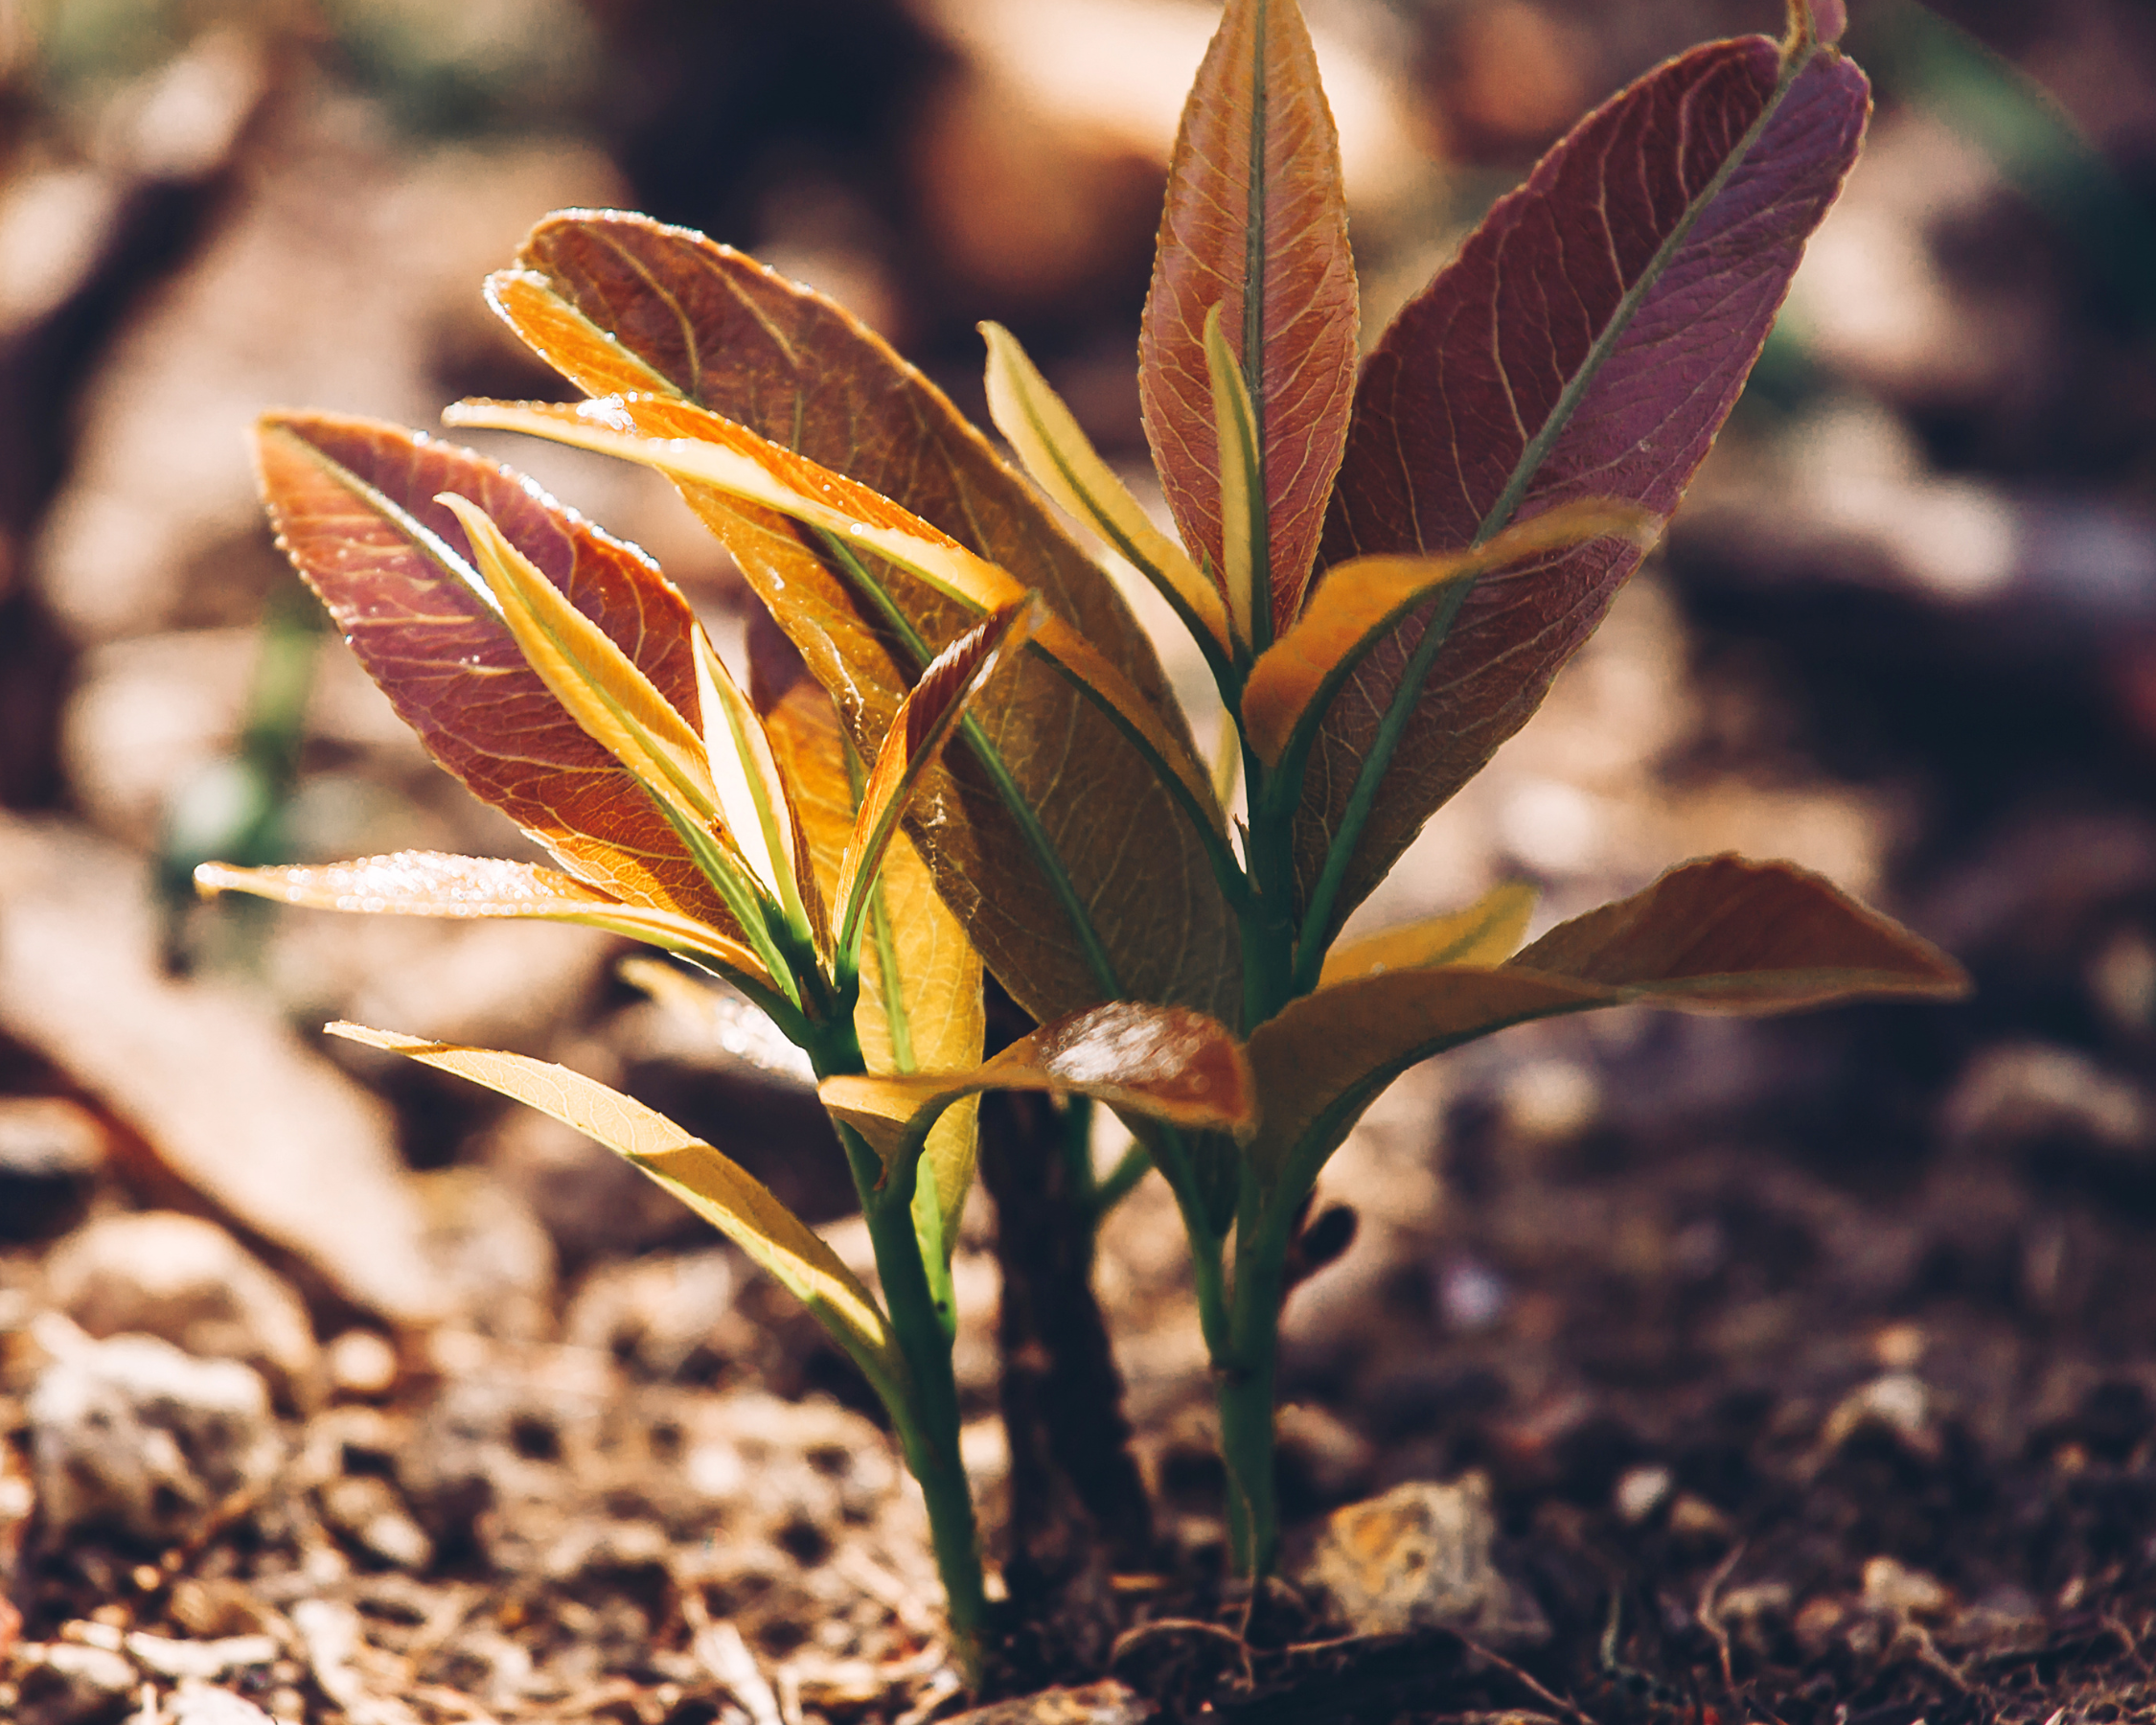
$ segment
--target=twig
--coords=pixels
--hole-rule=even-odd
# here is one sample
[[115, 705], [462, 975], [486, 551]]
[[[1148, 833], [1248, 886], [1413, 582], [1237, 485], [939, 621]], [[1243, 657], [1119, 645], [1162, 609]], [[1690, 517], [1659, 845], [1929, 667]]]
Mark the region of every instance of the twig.
[[1165, 1618], [1134, 1627], [1118, 1636], [1111, 1647], [1108, 1664], [1112, 1671], [1133, 1648], [1155, 1637], [1175, 1634], [1194, 1634], [1228, 1643], [1235, 1649], [1242, 1668], [1245, 1686], [1254, 1686], [1254, 1674], [1249, 1644], [1241, 1635], [1216, 1624], [1194, 1619]]
[[1556, 1694], [1523, 1668], [1465, 1635], [1453, 1631], [1456, 1638], [1469, 1652], [1515, 1680], [1536, 1696], [1579, 1725], [1598, 1725], [1595, 1720], [1573, 1703]]
[[1733, 1572], [1745, 1550], [1744, 1543], [1738, 1542], [1711, 1573], [1703, 1586], [1695, 1615], [1698, 1622], [1715, 1642], [1726, 1690], [1733, 1691], [1734, 1684], [1729, 1634], [1720, 1622], [1717, 1596], [1720, 1588]]

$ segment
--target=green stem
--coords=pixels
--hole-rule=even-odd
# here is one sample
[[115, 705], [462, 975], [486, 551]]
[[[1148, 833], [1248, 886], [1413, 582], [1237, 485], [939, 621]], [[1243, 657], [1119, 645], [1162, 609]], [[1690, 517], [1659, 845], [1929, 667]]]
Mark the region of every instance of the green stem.
[[1269, 1572], [1276, 1556], [1278, 1537], [1273, 1423], [1278, 1322], [1284, 1292], [1283, 1255], [1262, 1230], [1247, 1243], [1239, 1227], [1233, 1301], [1228, 1317], [1227, 1351], [1215, 1357], [1217, 1405], [1221, 1426], [1221, 1452], [1227, 1475], [1231, 1552], [1237, 1575], [1253, 1580]]
[[[939, 1311], [911, 1211], [920, 1162], [916, 1157], [886, 1176], [881, 1159], [854, 1129], [835, 1121], [868, 1227], [886, 1313], [906, 1367], [905, 1394], [884, 1396], [907, 1468], [923, 1492], [956, 1658], [969, 1683], [977, 1684], [981, 1674], [988, 1608], [976, 1522], [960, 1449], [960, 1417], [952, 1357], [952, 1339]], [[831, 1027], [809, 1052], [818, 1078], [864, 1070], [864, 1061], [850, 1020]]]

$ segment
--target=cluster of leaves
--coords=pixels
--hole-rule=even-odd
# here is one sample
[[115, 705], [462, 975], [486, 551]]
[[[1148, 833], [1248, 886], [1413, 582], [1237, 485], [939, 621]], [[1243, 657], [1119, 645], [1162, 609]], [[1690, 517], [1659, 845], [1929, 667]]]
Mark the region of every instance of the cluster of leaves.
[[[494, 464], [415, 432], [320, 414], [273, 414], [260, 434], [263, 482], [284, 546], [436, 758], [548, 848], [565, 870], [425, 855], [310, 868], [204, 870], [204, 883], [334, 908], [583, 921], [658, 946], [731, 982], [810, 1054], [871, 1221], [883, 1302], [736, 1165], [626, 1097], [538, 1061], [338, 1027], [521, 1097], [622, 1151], [698, 1208], [812, 1306], [883, 1395], [926, 1492], [960, 1637], [978, 1629], [981, 1595], [950, 1385], [948, 1249], [973, 1167], [971, 1095], [998, 1085], [1095, 1095], [1128, 1118], [1182, 1208], [1219, 1392], [1237, 1558], [1253, 1571], [1272, 1558], [1272, 1361], [1287, 1260], [1320, 1167], [1372, 1098], [1412, 1062], [1513, 1023], [1632, 1000], [1725, 1013], [1960, 988], [1951, 960], [1795, 866], [1709, 858], [1521, 947], [1533, 896], [1506, 887], [1467, 910], [1342, 945], [1338, 931], [1428, 819], [1530, 715], [1672, 510], [1741, 388], [1802, 249], [1856, 155], [1867, 86], [1800, 0], [1787, 38], [1711, 43], [1658, 69], [1579, 124], [1357, 363], [1356, 291], [1333, 126], [1296, 0], [1231, 0], [1184, 112], [1138, 354], [1144, 424], [1180, 543], [1138, 506], [1007, 332], [987, 326], [991, 412], [1039, 489], [1167, 599], [1211, 667], [1234, 748], [1207, 770], [1147, 639], [1098, 560], [933, 386], [840, 309], [707, 239], [630, 215], [568, 212], [545, 219], [486, 293], [507, 324], [590, 399], [574, 404], [462, 402], [449, 423], [530, 432], [663, 472], [730, 552], [793, 652], [754, 648], [745, 695], [658, 569]], [[979, 992], [983, 963], [1044, 1028], [984, 1064]]]

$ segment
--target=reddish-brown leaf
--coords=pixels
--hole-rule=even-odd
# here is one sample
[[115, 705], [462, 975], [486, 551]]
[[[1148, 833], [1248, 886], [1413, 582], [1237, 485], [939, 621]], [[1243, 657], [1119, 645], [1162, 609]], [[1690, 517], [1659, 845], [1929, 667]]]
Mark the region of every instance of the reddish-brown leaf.
[[1214, 306], [1250, 387], [1259, 425], [1270, 545], [1253, 549], [1268, 573], [1275, 632], [1292, 623], [1312, 567], [1329, 490], [1342, 458], [1357, 344], [1357, 287], [1348, 244], [1337, 136], [1297, 0], [1230, 0], [1188, 98], [1175, 150], [1151, 288], [1141, 329], [1139, 382], [1144, 426], [1166, 497], [1187, 545], [1219, 577], [1225, 565], [1214, 397], [1202, 336], [1206, 314]]
[[1295, 1001], [1251, 1035], [1250, 1053], [1261, 1081], [1262, 1127], [1248, 1154], [1269, 1186], [1297, 1198], [1370, 1100], [1405, 1069], [1435, 1053], [1523, 1021], [1634, 1001], [1693, 1012], [1766, 1014], [1852, 999], [1948, 999], [1966, 991], [1966, 978], [1954, 960], [1901, 926], [1855, 902], [1823, 878], [1786, 862], [1723, 856], [1684, 863], [1638, 894], [1562, 924], [1502, 967], [1443, 966], [1365, 972]]
[[[1359, 555], [1454, 552], [1513, 519], [1572, 498], [1600, 495], [1669, 514], [1733, 403], [1785, 292], [1805, 240], [1833, 199], [1858, 147], [1869, 106], [1864, 75], [1833, 52], [1806, 46], [1787, 67], [1776, 43], [1752, 37], [1709, 45], [1654, 71], [1579, 125], [1483, 222], [1456, 260], [1404, 310], [1365, 363], [1320, 554], [1326, 565]], [[1335, 925], [1373, 886], [1428, 818], [1529, 716], [1641, 556], [1639, 546], [1607, 540], [1482, 578], [1460, 610], [1423, 687], [1332, 911]], [[1297, 872], [1306, 893], [1317, 879], [1375, 733], [1432, 611], [1425, 607], [1372, 651], [1330, 709], [1310, 766], [1297, 835]]]
[[326, 413], [267, 415], [256, 442], [263, 490], [283, 548], [326, 606], [356, 656], [433, 756], [481, 798], [506, 813], [576, 874], [626, 903], [683, 914], [741, 941], [741, 930], [638, 781], [575, 723], [530, 667], [463, 556], [464, 530], [435, 495], [451, 491], [479, 504], [514, 544], [626, 654], [693, 727], [698, 715], [688, 605], [642, 553], [607, 536], [507, 469], [449, 444], [378, 422]]
[[[886, 495], [1037, 591], [1135, 686], [1189, 749], [1186, 729], [1150, 643], [1108, 581], [1026, 486], [931, 384], [841, 309], [704, 237], [631, 216], [567, 212], [539, 224], [514, 269], [489, 283], [495, 309], [551, 363], [590, 393], [664, 388]], [[1239, 944], [1201, 840], [1115, 725], [1049, 665], [1030, 660], [975, 711], [1095, 918], [1123, 994], [1228, 1012], [1239, 996]], [[983, 956], [1019, 1000], [1045, 1020], [1102, 998], [1103, 991], [1064, 911], [1042, 886], [1030, 846], [970, 749], [960, 748], [937, 768], [907, 827]], [[704, 492], [691, 499], [789, 632], [816, 679], [836, 696], [857, 747], [871, 760], [920, 666], [805, 536], [774, 514]], [[972, 627], [978, 617], [903, 571], [880, 564], [889, 593], [932, 655]]]
[[1141, 1118], [1246, 1136], [1255, 1123], [1256, 1089], [1245, 1049], [1219, 1022], [1186, 1009], [1123, 1002], [1105, 1004], [1044, 1026], [971, 1070], [825, 1079], [818, 1092], [833, 1115], [859, 1130], [887, 1164], [895, 1164], [917, 1149], [941, 1110], [964, 1096], [990, 1090], [1044, 1091], [1087, 1094]]
[[1951, 957], [1898, 924], [1858, 904], [1823, 877], [1784, 862], [1755, 862], [1724, 854], [1676, 866], [1643, 891], [1558, 926], [1514, 956], [1511, 967], [1632, 991], [1638, 997], [1693, 1011], [1749, 1013], [1791, 1010], [1826, 1001], [1878, 997], [1954, 998], [1967, 991], [1967, 978]]

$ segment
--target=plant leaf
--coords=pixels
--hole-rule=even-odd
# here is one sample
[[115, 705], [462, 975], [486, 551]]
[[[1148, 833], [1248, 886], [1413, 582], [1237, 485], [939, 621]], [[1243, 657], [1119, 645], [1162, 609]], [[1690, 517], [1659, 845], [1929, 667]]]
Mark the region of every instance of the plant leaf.
[[1202, 336], [1212, 389], [1215, 423], [1221, 545], [1220, 574], [1238, 640], [1247, 645], [1257, 639], [1253, 630], [1255, 565], [1261, 559], [1267, 526], [1262, 505], [1264, 481], [1263, 459], [1254, 403], [1222, 330], [1218, 306], [1206, 310]]
[[1296, 1200], [1369, 1101], [1407, 1068], [1434, 1053], [1520, 1022], [1597, 1006], [1636, 1001], [1702, 1013], [1773, 1013], [1837, 1000], [1884, 998], [1942, 999], [1964, 993], [1967, 979], [1952, 959], [1898, 924], [1861, 906], [1823, 878], [1793, 864], [1719, 856], [1673, 868], [1642, 892], [1560, 925], [1501, 968], [1442, 967], [1365, 974], [1298, 1000], [1251, 1035], [1250, 1055], [1260, 1079], [1261, 1131], [1248, 1153], [1272, 1189]]
[[990, 321], [979, 326], [988, 348], [986, 392], [992, 419], [1019, 455], [1029, 475], [1058, 505], [1088, 525], [1154, 584], [1195, 635], [1226, 653], [1230, 646], [1227, 619], [1221, 594], [1172, 539], [1160, 532], [1116, 474], [1097, 453], [1072, 415], [1007, 330]]
[[891, 1170], [906, 1165], [941, 1110], [961, 1097], [993, 1089], [1076, 1092], [1093, 1097], [1122, 1111], [1181, 1126], [1247, 1136], [1256, 1123], [1251, 1068], [1241, 1046], [1219, 1022], [1186, 1009], [1112, 1001], [1043, 1027], [969, 1071], [828, 1078], [818, 1092], [833, 1116], [857, 1129]]
[[742, 929], [635, 777], [581, 729], [529, 666], [478, 573], [449, 546], [461, 537], [453, 515], [432, 499], [447, 489], [474, 499], [557, 588], [610, 636], [684, 720], [697, 714], [688, 605], [642, 553], [607, 536], [497, 464], [437, 440], [375, 421], [315, 413], [265, 415], [256, 436], [262, 488], [282, 546], [329, 610], [353, 651], [432, 755], [479, 797], [507, 814], [578, 876], [623, 903], [677, 915], [738, 939]]
[[760, 958], [739, 936], [664, 909], [627, 905], [565, 874], [519, 862], [407, 851], [338, 863], [249, 868], [209, 862], [195, 869], [195, 885], [207, 893], [234, 889], [292, 906], [355, 912], [402, 914], [452, 918], [525, 918], [583, 924], [672, 951], [699, 955], [767, 988], [774, 986]]
[[[1365, 363], [1319, 555], [1328, 567], [1354, 556], [1451, 554], [1492, 535], [1517, 515], [1578, 496], [1612, 496], [1667, 516], [1732, 405], [1785, 292], [1805, 239], [1824, 214], [1855, 155], [1869, 107], [1864, 75], [1833, 52], [1807, 45], [1788, 60], [1764, 37], [1709, 44], [1654, 71], [1580, 123], [1484, 220], [1456, 258], [1398, 317]], [[1462, 605], [1414, 702], [1331, 910], [1333, 927], [1371, 888], [1429, 817], [1528, 717], [1640, 557], [1636, 544], [1599, 542], [1540, 566], [1483, 578]], [[1365, 756], [1423, 634], [1428, 612], [1407, 618], [1365, 658], [1326, 715], [1314, 748], [1296, 839], [1298, 882], [1308, 894], [1351, 804]]]
[[[631, 216], [570, 212], [546, 219], [526, 242], [518, 268], [490, 282], [490, 300], [526, 341], [583, 388], [601, 393], [667, 387], [893, 499], [990, 563], [1015, 572], [1135, 687], [1188, 756], [1188, 733], [1150, 643], [1109, 581], [1024, 483], [930, 384], [841, 309], [703, 237]], [[1087, 912], [1122, 993], [1229, 1011], [1240, 995], [1238, 934], [1200, 836], [1183, 828], [1171, 794], [1092, 702], [1040, 663], [1021, 664], [1007, 700], [995, 691], [974, 718], [1009, 770]], [[1065, 902], [1044, 883], [1031, 840], [970, 747], [947, 755], [909, 825], [945, 895], [1006, 986], [1034, 1016], [1048, 1020], [1103, 996], [1102, 980]], [[823, 545], [771, 514], [694, 490], [689, 494], [835, 699], [862, 755], [871, 759], [920, 666], [976, 619], [925, 585], [893, 571], [886, 586], [927, 651], [910, 657], [868, 602], [826, 564]], [[1086, 795], [1063, 794], [1082, 763]]]
[[977, 699], [988, 680], [1021, 645], [1044, 611], [1031, 597], [995, 612], [949, 647], [928, 666], [888, 730], [860, 796], [856, 821], [839, 862], [833, 902], [837, 954], [848, 962], [853, 957], [867, 899], [911, 793], [943, 747], [969, 704]]
[[788, 791], [760, 721], [700, 624], [692, 633], [700, 702], [705, 719], [704, 747], [722, 814], [750, 867], [799, 932], [813, 933], [821, 921], [812, 908], [820, 904], [799, 846]]
[[1660, 527], [1659, 518], [1633, 506], [1585, 499], [1558, 506], [1509, 528], [1477, 548], [1445, 556], [1377, 556], [1355, 558], [1330, 568], [1295, 624], [1253, 663], [1245, 685], [1240, 708], [1245, 735], [1268, 766], [1277, 766], [1302, 732], [1321, 724], [1333, 698], [1362, 659], [1399, 618], [1446, 586], [1554, 550], [1568, 550], [1597, 538], [1616, 536], [1645, 543]]
[[1362, 977], [1392, 971], [1447, 966], [1496, 966], [1517, 953], [1538, 899], [1538, 888], [1525, 883], [1504, 883], [1462, 910], [1432, 916], [1338, 946], [1326, 955], [1319, 987], [1329, 987]]
[[898, 1350], [875, 1300], [826, 1244], [738, 1164], [642, 1103], [562, 1067], [512, 1053], [434, 1043], [346, 1023], [327, 1025], [330, 1032], [453, 1073], [534, 1107], [622, 1155], [695, 1209], [803, 1302], [882, 1388], [905, 1381]]
[[1272, 603], [1267, 638], [1295, 618], [1311, 570], [1329, 490], [1342, 457], [1357, 343], [1357, 288], [1348, 242], [1337, 137], [1306, 28], [1295, 0], [1230, 0], [1188, 97], [1173, 156], [1152, 283], [1141, 328], [1139, 379], [1142, 420], [1172, 512], [1193, 555], [1217, 572], [1225, 569], [1214, 395], [1202, 337], [1206, 311], [1216, 307], [1257, 413], [1270, 543], [1252, 547]]
[[[963, 1070], [979, 1063], [986, 1032], [981, 962], [962, 928], [938, 897], [926, 865], [902, 831], [887, 853], [876, 886], [877, 937], [863, 942], [856, 1029], [871, 1074], [916, 1070]], [[809, 852], [829, 891], [856, 822], [856, 796], [846, 759], [848, 745], [829, 697], [797, 664], [777, 665], [790, 647], [771, 653], [763, 632], [751, 627], [752, 687], [774, 748], [791, 784]], [[938, 1189], [946, 1243], [952, 1243], [975, 1171], [976, 1104], [967, 1099], [947, 1110], [930, 1130], [924, 1154]]]
[[1785, 862], [1756, 862], [1725, 854], [1674, 867], [1641, 892], [1560, 925], [1516, 955], [1511, 967], [1578, 978], [1693, 1012], [1762, 1013], [1863, 998], [1957, 998], [1967, 992], [1967, 977], [1954, 960], [1903, 926], [1860, 905], [1823, 877]]

